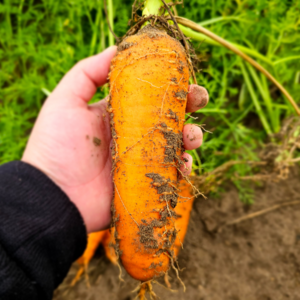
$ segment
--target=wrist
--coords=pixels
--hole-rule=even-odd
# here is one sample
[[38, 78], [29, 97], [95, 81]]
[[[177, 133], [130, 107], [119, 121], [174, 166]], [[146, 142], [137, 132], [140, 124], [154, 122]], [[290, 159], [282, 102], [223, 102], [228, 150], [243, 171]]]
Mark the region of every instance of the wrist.
[[46, 176], [47, 176], [50, 181], [54, 184], [66, 195], [70, 202], [72, 202], [75, 206], [80, 214], [83, 220], [86, 227], [87, 232], [89, 232], [89, 227], [86, 221], [87, 217], [85, 216], [84, 211], [81, 207], [77, 202], [68, 191], [68, 188], [67, 188], [60, 182], [56, 178], [46, 167], [44, 167], [42, 163], [38, 160], [36, 156], [35, 155], [35, 159], [32, 159], [32, 155], [29, 155], [27, 151], [25, 151], [21, 160], [23, 162], [33, 167], [38, 170]]

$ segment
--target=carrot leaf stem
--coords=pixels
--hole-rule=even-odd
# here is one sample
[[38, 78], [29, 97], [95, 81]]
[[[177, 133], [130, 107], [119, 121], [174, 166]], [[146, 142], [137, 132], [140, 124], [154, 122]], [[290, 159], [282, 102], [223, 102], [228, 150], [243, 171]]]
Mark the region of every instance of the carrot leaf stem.
[[203, 27], [187, 19], [180, 17], [176, 17], [177, 22], [181, 24], [181, 28], [184, 27], [188, 27], [188, 28], [201, 33], [230, 50], [241, 57], [242, 59], [246, 61], [253, 66], [267, 77], [272, 83], [278, 87], [278, 88], [285, 96], [294, 108], [297, 114], [300, 115], [300, 110], [298, 106], [292, 97], [288, 92], [270, 73], [261, 65], [255, 61], [239, 49], [237, 48], [231, 43]]
[[[144, 8], [142, 14], [143, 16], [154, 15], [161, 15], [162, 11], [161, 8], [165, 6], [161, 0], [146, 0], [144, 6]], [[171, 0], [167, 0], [164, 2], [168, 3], [172, 1]]]

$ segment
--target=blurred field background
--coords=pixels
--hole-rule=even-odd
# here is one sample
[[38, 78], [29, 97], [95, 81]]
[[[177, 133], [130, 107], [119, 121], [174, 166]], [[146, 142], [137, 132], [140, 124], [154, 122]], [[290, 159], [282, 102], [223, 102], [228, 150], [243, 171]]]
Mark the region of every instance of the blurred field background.
[[[5, 0], [0, 3], [0, 164], [20, 158], [36, 117], [45, 99], [66, 72], [80, 59], [100, 52], [115, 42], [108, 29], [103, 0], [38, 0]], [[197, 75], [198, 83], [206, 87], [210, 95], [210, 104], [199, 113], [194, 114], [188, 121], [205, 126], [204, 142], [201, 148], [191, 152], [194, 158], [194, 171], [204, 183], [209, 183], [207, 189], [216, 192], [221, 181], [226, 178], [230, 178], [238, 189], [241, 201], [252, 202], [252, 192], [253, 178], [264, 171], [254, 163], [262, 160], [261, 152], [267, 153], [271, 144], [275, 152], [272, 163], [286, 160], [285, 166], [297, 164], [299, 154], [297, 140], [299, 133], [298, 126], [289, 136], [287, 129], [281, 136], [283, 122], [296, 115], [294, 110], [277, 88], [263, 76], [227, 49], [199, 37], [192, 40], [201, 63], [201, 70]], [[229, 41], [243, 47], [246, 52], [266, 68], [290, 93], [298, 104], [300, 101], [300, 0], [191, 0], [177, 6], [178, 14], [194, 21]], [[107, 0], [108, 15], [117, 36], [122, 37], [129, 28], [127, 24], [131, 16], [132, 0]], [[92, 101], [98, 101], [108, 93], [108, 87], [99, 89]], [[284, 140], [288, 135], [289, 141]]]

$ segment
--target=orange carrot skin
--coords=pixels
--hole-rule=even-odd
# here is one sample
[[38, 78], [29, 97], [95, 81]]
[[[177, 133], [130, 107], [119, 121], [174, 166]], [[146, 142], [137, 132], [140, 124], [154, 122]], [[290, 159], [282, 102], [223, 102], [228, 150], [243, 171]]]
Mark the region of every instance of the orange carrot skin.
[[173, 250], [176, 233], [172, 215], [177, 201], [176, 190], [178, 183], [178, 171], [182, 150], [182, 131], [184, 120], [189, 74], [186, 56], [183, 48], [179, 42], [161, 31], [149, 29], [147, 25], [136, 35], [128, 37], [120, 44], [118, 53], [112, 62], [110, 77], [110, 99], [108, 110], [111, 116], [112, 133], [114, 145], [112, 153], [114, 163], [113, 174], [114, 188], [113, 217], [116, 229], [115, 235], [122, 264], [130, 275], [137, 280], [146, 281], [162, 275], [168, 270], [170, 263], [170, 257], [174, 255]]
[[177, 205], [175, 209], [176, 215], [175, 226], [177, 231], [178, 231], [176, 239], [174, 245], [174, 253], [176, 257], [178, 256], [179, 252], [182, 247], [188, 227], [190, 216], [194, 200], [194, 198], [192, 194], [192, 188], [190, 184], [184, 180], [181, 180], [179, 187], [180, 191], [179, 195], [180, 195]]
[[112, 263], [116, 265], [118, 260], [118, 258], [115, 251], [115, 245], [114, 232], [115, 230], [113, 226], [110, 230], [106, 230], [106, 233], [102, 241], [102, 244], [104, 248], [106, 256], [110, 261]]
[[88, 239], [87, 246], [83, 254], [77, 261], [77, 262], [80, 266], [79, 270], [78, 271], [71, 284], [71, 286], [73, 286], [77, 283], [84, 271], [85, 269], [86, 271], [90, 261], [94, 255], [96, 250], [103, 239], [106, 233], [106, 231], [99, 231], [101, 232], [96, 232], [88, 234]]
[[77, 263], [83, 266], [87, 266], [94, 255], [96, 251], [100, 244], [102, 244], [104, 248], [106, 256], [113, 264], [117, 264], [118, 257], [117, 256], [115, 252], [114, 245], [115, 245], [114, 234], [114, 228], [107, 229], [107, 230], [91, 233], [88, 236], [88, 241], [87, 246], [83, 254], [77, 261]]
[[102, 231], [91, 233], [88, 236], [88, 241], [86, 249], [82, 256], [76, 261], [81, 265], [86, 265], [86, 267], [94, 255], [99, 245], [102, 241], [106, 233], [106, 230], [105, 230], [103, 231]]

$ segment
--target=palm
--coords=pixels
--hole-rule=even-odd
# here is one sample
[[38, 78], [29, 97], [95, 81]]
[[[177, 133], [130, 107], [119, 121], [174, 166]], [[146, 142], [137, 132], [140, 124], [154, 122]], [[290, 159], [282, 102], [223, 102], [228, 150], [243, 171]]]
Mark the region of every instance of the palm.
[[[63, 105], [53, 105], [47, 102], [41, 112], [31, 138], [27, 151], [35, 151], [35, 164], [43, 165], [43, 171], [76, 203], [81, 202], [85, 202], [88, 210], [98, 215], [96, 216], [90, 215], [91, 220], [94, 220], [89, 230], [95, 230], [109, 225], [110, 215], [110, 201], [112, 197], [111, 163], [110, 152], [110, 146], [111, 136], [105, 100], [89, 107], [83, 101], [81, 105], [77, 105], [70, 108]], [[63, 103], [59, 98], [56, 102]]]

